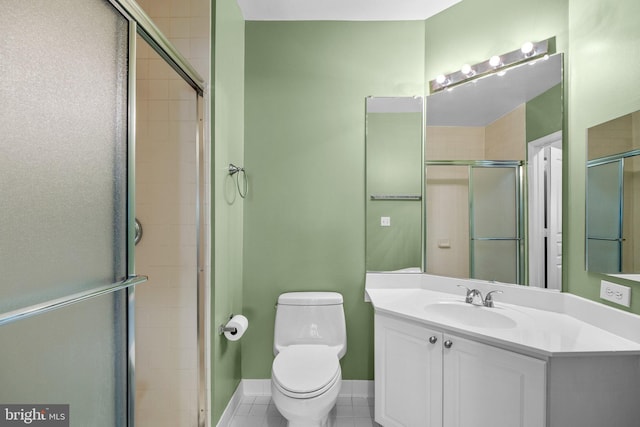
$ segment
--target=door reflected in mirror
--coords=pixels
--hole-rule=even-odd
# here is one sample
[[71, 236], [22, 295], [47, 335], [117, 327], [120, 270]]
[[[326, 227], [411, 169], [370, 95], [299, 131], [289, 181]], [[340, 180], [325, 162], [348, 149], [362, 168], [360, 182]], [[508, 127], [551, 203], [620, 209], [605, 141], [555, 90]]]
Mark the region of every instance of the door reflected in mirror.
[[562, 53], [524, 64], [487, 76], [429, 96], [426, 100], [425, 179], [425, 272], [434, 274], [531, 285], [546, 288], [561, 289], [562, 253], [562, 194]]
[[[640, 273], [640, 110], [588, 129], [587, 152], [586, 242], [586, 267], [588, 271], [623, 275]], [[628, 277], [637, 280], [637, 277]]]

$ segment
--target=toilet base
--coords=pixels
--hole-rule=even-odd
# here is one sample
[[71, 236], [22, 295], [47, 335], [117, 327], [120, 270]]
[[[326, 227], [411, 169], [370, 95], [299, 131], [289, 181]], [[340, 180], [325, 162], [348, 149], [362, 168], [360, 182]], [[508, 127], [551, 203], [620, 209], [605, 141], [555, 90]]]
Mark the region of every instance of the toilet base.
[[338, 378], [335, 384], [322, 395], [308, 399], [296, 399], [283, 395], [272, 382], [271, 386], [273, 402], [278, 410], [287, 421], [287, 427], [329, 427], [329, 414], [335, 405], [341, 386], [341, 378]]
[[291, 421], [287, 421], [287, 427], [329, 427], [330, 423], [329, 422], [328, 416], [323, 419], [324, 420], [317, 421], [303, 420], [305, 421], [297, 420]]

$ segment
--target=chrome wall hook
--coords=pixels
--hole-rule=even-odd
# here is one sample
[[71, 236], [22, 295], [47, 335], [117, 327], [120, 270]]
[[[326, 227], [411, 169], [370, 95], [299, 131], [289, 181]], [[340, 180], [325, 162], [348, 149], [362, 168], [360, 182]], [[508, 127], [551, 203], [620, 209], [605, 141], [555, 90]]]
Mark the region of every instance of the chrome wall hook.
[[231, 163], [230, 162], [228, 169], [229, 175], [233, 176], [235, 174], [240, 172], [244, 172], [244, 168], [240, 167], [237, 166]]

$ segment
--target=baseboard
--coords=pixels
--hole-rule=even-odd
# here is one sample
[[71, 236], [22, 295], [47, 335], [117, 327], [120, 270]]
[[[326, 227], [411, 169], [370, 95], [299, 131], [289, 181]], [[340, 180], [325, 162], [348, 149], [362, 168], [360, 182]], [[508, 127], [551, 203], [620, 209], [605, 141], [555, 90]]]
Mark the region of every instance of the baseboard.
[[226, 427], [230, 425], [234, 414], [241, 401], [243, 396], [244, 396], [243, 381], [241, 381], [230, 399], [225, 409], [216, 426], [217, 427]]
[[343, 380], [341, 390], [339, 396], [346, 396], [368, 398], [374, 398], [375, 393], [374, 390], [374, 381], [362, 380]]
[[[270, 379], [242, 379], [226, 407], [216, 427], [226, 427], [230, 425], [233, 416], [243, 396], [271, 396], [271, 384]], [[344, 396], [374, 398], [374, 381], [360, 380], [343, 380], [339, 396]]]
[[242, 379], [243, 392], [243, 396], [271, 396], [270, 379]]

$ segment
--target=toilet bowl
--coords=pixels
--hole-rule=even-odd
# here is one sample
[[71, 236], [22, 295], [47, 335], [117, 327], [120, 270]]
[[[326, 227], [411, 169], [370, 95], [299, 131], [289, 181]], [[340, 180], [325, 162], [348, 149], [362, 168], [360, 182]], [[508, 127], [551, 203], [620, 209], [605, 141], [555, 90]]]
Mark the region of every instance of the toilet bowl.
[[271, 390], [274, 403], [280, 412], [289, 422], [288, 427], [326, 427], [329, 413], [335, 404], [340, 390], [342, 381], [340, 364], [335, 350], [326, 346], [306, 345], [290, 346], [278, 354], [273, 364], [272, 373]]
[[337, 400], [342, 385], [340, 359], [346, 353], [346, 332], [341, 294], [331, 292], [299, 292], [282, 294], [279, 298], [277, 307], [274, 342], [274, 350], [275, 358], [272, 365], [271, 388], [273, 402], [283, 417], [287, 419], [289, 427], [327, 427], [328, 417]]

